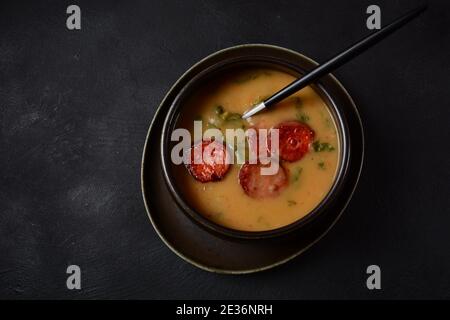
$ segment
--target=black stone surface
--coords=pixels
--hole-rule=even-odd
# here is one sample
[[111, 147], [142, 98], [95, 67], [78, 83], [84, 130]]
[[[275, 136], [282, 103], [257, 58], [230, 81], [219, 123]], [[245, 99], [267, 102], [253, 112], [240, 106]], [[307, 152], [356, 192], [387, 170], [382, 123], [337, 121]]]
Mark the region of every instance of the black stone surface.
[[[147, 218], [140, 192], [140, 160], [147, 128], [158, 104], [172, 83], [194, 62], [219, 49], [242, 43], [269, 43], [294, 49], [320, 61], [368, 33], [365, 26], [366, 8], [374, 1], [233, 1], [76, 1], [82, 12], [82, 30], [70, 31], [65, 27], [67, 1], [1, 1], [0, 9], [0, 298], [256, 298], [329, 299], [366, 298], [371, 299], [450, 298], [449, 122], [450, 46], [450, 4], [445, 1], [430, 1], [426, 14], [335, 73], [351, 93], [360, 109], [365, 127], [366, 149], [365, 165], [359, 186], [343, 218], [323, 240], [303, 255], [283, 266], [263, 273], [243, 276], [216, 275], [199, 270], [179, 259], [159, 239]], [[379, 1], [384, 24], [421, 1]], [[366, 290], [366, 266], [378, 264], [382, 271], [382, 291]], [[80, 265], [82, 272], [82, 289], [71, 291], [66, 288], [66, 267], [71, 264]]]

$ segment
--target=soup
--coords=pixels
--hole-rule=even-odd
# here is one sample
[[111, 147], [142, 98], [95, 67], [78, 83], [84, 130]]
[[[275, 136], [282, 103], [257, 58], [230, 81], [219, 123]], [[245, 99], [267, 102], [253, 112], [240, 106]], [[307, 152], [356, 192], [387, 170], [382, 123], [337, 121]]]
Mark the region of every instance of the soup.
[[[287, 85], [296, 79], [293, 75], [279, 70], [257, 67], [244, 69], [232, 69], [208, 80], [206, 84], [199, 87], [187, 100], [181, 111], [176, 127], [188, 129], [193, 135], [194, 121], [201, 121], [203, 129], [214, 128], [224, 131], [229, 128], [279, 129], [279, 168], [275, 175], [262, 176], [259, 169], [265, 165], [245, 163], [216, 166], [200, 165], [178, 165], [174, 167], [176, 183], [184, 198], [191, 207], [205, 217], [216, 223], [229, 228], [244, 231], [267, 231], [288, 225], [306, 216], [326, 197], [334, 182], [339, 162], [340, 149], [338, 133], [332, 116], [326, 104], [311, 87], [307, 87], [281, 102], [274, 107], [244, 120], [240, 116], [254, 105]], [[205, 147], [215, 143], [215, 155], [229, 153], [236, 158], [243, 156], [229, 150], [226, 145], [207, 140], [200, 142], [192, 140], [193, 145], [192, 149]]]

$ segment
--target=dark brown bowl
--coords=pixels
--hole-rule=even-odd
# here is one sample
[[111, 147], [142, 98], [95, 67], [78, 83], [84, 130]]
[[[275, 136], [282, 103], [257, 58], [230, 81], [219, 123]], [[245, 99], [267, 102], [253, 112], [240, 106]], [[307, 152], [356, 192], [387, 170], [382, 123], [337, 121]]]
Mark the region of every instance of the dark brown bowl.
[[141, 170], [141, 182], [143, 199], [149, 219], [159, 237], [174, 253], [190, 264], [207, 271], [231, 274], [239, 274], [257, 272], [278, 266], [298, 256], [320, 240], [336, 223], [341, 216], [354, 192], [361, 172], [364, 152], [364, 142], [362, 124], [358, 111], [352, 99], [345, 89], [334, 76], [328, 75], [320, 80], [317, 85], [322, 87], [337, 107], [348, 132], [347, 140], [348, 162], [337, 192], [328, 198], [325, 210], [300, 227], [275, 237], [264, 237], [257, 241], [252, 238], [247, 239], [231, 236], [217, 236], [218, 233], [200, 223], [192, 223], [193, 218], [174, 200], [173, 191], [169, 188], [166, 175], [161, 169], [163, 165], [161, 153], [163, 124], [176, 98], [185, 86], [200, 73], [230, 56], [234, 57], [238, 55], [271, 57], [284, 60], [302, 70], [310, 70], [318, 64], [294, 51], [268, 45], [257, 45], [244, 45], [220, 51], [197, 63], [180, 77], [170, 89], [160, 104], [151, 122], [144, 145]]
[[220, 225], [206, 218], [188, 205], [179, 189], [174, 174], [174, 167], [170, 158], [170, 151], [175, 143], [170, 141], [170, 136], [176, 125], [180, 111], [183, 107], [185, 101], [194, 91], [211, 78], [230, 68], [256, 66], [263, 66], [281, 70], [298, 77], [314, 67], [316, 63], [300, 54], [280, 47], [261, 45], [247, 45], [226, 49], [211, 55], [200, 62], [206, 66], [200, 70], [196, 70], [191, 79], [177, 93], [169, 109], [163, 125], [161, 148], [162, 166], [164, 177], [171, 194], [182, 211], [196, 223], [210, 231], [223, 236], [242, 239], [258, 239], [283, 236], [305, 226], [329, 208], [333, 201], [340, 196], [343, 183], [345, 181], [350, 154], [349, 134], [345, 116], [339, 101], [339, 95], [334, 94], [333, 90], [343, 90], [342, 86], [333, 88], [322, 82], [312, 85], [313, 89], [318, 93], [328, 106], [336, 124], [340, 141], [340, 156], [338, 168], [333, 186], [318, 206], [304, 217], [286, 226], [266, 231], [253, 232], [231, 229]]

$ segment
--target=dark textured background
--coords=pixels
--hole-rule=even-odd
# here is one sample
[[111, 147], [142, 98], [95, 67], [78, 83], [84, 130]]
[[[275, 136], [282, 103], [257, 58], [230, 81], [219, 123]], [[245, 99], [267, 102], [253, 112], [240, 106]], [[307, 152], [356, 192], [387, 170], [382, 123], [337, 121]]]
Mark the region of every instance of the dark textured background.
[[[383, 22], [387, 22], [420, 1], [299, 1], [216, 1], [76, 1], [82, 12], [82, 31], [68, 31], [65, 26], [67, 1], [1, 1], [0, 9], [0, 298], [374, 298], [450, 298], [449, 124], [450, 108], [448, 94], [450, 82], [450, 5], [445, 1], [431, 1], [427, 14], [335, 73], [355, 99], [363, 118], [367, 147], [362, 178], [353, 199], [341, 220], [323, 240], [302, 256], [279, 268], [258, 274], [242, 276], [215, 275], [197, 269], [176, 257], [158, 238], [147, 218], [140, 192], [140, 159], [146, 132], [157, 105], [173, 82], [194, 62], [219, 49], [242, 43], [268, 43], [292, 48], [320, 61], [369, 32], [365, 27], [365, 8], [374, 2], [382, 7]], [[365, 268], [372, 263], [382, 268], [382, 291], [367, 291]], [[82, 272], [82, 291], [66, 290], [66, 267], [70, 264], [80, 265]]]

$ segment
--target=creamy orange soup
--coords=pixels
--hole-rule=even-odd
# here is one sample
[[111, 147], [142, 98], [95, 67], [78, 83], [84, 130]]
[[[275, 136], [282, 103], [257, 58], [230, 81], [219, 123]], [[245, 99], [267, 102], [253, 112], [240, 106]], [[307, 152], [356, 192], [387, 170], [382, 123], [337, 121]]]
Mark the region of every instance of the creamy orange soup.
[[177, 126], [193, 131], [193, 120], [202, 120], [204, 130], [211, 127], [223, 130], [227, 128], [271, 128], [285, 121], [295, 120], [307, 124], [314, 132], [314, 140], [311, 144], [307, 153], [300, 160], [292, 162], [280, 161], [287, 174], [288, 185], [275, 197], [254, 198], [245, 193], [238, 180], [241, 164], [233, 164], [222, 180], [204, 183], [198, 181], [191, 176], [183, 164], [175, 167], [177, 184], [187, 202], [197, 211], [215, 223], [234, 229], [246, 231], [264, 231], [283, 227], [296, 221], [310, 213], [326, 196], [333, 184], [338, 166], [340, 149], [336, 126], [326, 104], [311, 87], [307, 87], [281, 102], [273, 108], [245, 120], [235, 117], [225, 120], [223, 113], [234, 115], [241, 114], [259, 102], [295, 80], [294, 76], [278, 70], [250, 68], [248, 69], [232, 70], [213, 79], [196, 91], [188, 100], [180, 116]]

